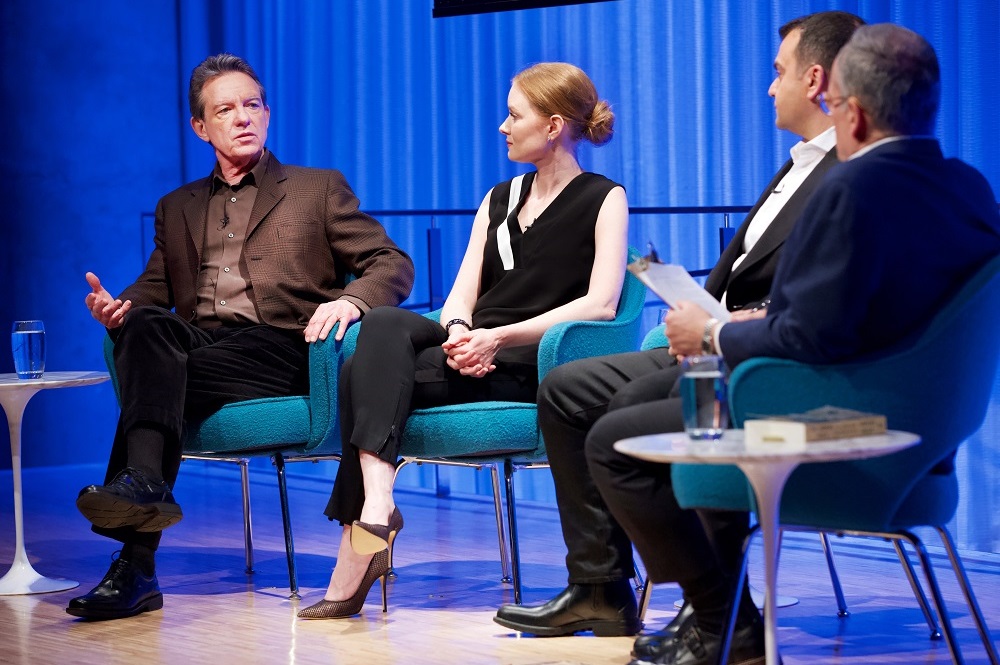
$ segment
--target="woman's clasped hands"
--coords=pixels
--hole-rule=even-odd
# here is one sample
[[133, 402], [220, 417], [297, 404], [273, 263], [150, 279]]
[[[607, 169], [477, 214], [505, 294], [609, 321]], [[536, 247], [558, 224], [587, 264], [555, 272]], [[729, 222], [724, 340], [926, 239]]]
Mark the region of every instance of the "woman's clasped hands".
[[456, 331], [452, 333], [447, 341], [441, 345], [447, 357], [448, 366], [466, 376], [482, 377], [495, 369], [494, 358], [501, 347], [499, 337], [495, 330], [486, 329]]

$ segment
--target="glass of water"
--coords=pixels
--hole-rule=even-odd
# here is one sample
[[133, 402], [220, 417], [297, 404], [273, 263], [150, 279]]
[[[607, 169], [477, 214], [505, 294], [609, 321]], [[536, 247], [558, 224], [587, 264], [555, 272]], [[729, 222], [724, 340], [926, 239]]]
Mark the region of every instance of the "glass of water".
[[683, 372], [680, 385], [684, 426], [689, 437], [694, 440], [716, 440], [722, 437], [729, 424], [726, 382], [726, 367], [722, 357], [714, 355], [700, 355], [685, 358], [682, 365]]
[[37, 379], [42, 377], [44, 370], [45, 358], [44, 326], [41, 320], [32, 320], [28, 321], [15, 321], [12, 326], [11, 343], [15, 370], [19, 379]]

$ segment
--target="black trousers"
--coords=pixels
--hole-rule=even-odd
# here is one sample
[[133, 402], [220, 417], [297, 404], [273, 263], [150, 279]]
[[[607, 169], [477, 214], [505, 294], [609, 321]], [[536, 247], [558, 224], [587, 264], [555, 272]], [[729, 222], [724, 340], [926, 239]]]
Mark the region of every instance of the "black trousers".
[[[162, 462], [162, 478], [173, 487], [181, 460], [181, 440], [185, 421], [204, 419], [226, 404], [252, 399], [308, 393], [308, 346], [300, 331], [284, 330], [264, 325], [201, 329], [187, 322], [172, 312], [159, 307], [143, 306], [130, 311], [115, 340], [114, 360], [121, 391], [121, 411], [105, 480], [106, 485], [128, 464], [127, 432], [139, 424], [157, 426], [166, 433]], [[95, 532], [123, 542], [140, 544], [156, 549], [161, 533], [138, 533], [129, 528], [109, 529], [94, 528]]]
[[464, 376], [447, 366], [442, 344], [448, 336], [439, 323], [408, 310], [391, 307], [378, 307], [366, 313], [361, 327], [355, 352], [341, 369], [339, 390], [342, 443], [342, 458], [325, 514], [332, 520], [348, 524], [359, 518], [364, 502], [364, 489], [360, 461], [360, 449], [375, 454], [384, 461], [395, 464], [398, 458], [406, 420], [412, 409], [485, 401], [535, 402], [537, 392], [537, 366], [498, 362], [495, 370], [481, 378]]
[[553, 475], [562, 528], [568, 552], [566, 560], [570, 583], [601, 583], [632, 575], [632, 542], [636, 546], [653, 582], [693, 580], [718, 569], [729, 575], [737, 570], [743, 539], [748, 531], [748, 516], [744, 513], [681, 510], [671, 489], [669, 465], [647, 463], [615, 453], [613, 443], [629, 436], [684, 430], [677, 387], [680, 370], [665, 348], [581, 360], [558, 367], [548, 374], [539, 391], [539, 418]]

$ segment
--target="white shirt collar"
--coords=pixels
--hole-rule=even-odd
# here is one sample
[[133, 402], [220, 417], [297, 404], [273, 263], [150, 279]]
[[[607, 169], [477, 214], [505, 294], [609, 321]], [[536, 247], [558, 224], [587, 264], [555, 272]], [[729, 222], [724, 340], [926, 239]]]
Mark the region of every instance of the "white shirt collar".
[[822, 159], [836, 144], [836, 139], [835, 128], [832, 126], [809, 141], [800, 141], [790, 148], [790, 154], [793, 164], [797, 165], [815, 160]]

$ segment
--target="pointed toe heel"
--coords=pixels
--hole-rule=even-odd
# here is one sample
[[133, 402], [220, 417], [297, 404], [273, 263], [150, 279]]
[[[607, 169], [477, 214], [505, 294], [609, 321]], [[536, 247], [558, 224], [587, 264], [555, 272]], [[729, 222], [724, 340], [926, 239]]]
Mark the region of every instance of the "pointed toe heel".
[[375, 580], [381, 580], [381, 595], [383, 612], [387, 612], [387, 590], [388, 552], [384, 549], [374, 555], [358, 588], [350, 598], [340, 601], [332, 601], [322, 600], [298, 612], [297, 617], [304, 619], [333, 619], [350, 617], [360, 613], [366, 598]]
[[332, 601], [322, 600], [314, 604], [301, 610], [297, 613], [297, 617], [303, 619], [324, 619], [345, 617], [353, 615], [355, 612], [347, 612], [351, 607], [345, 607], [349, 601]]

